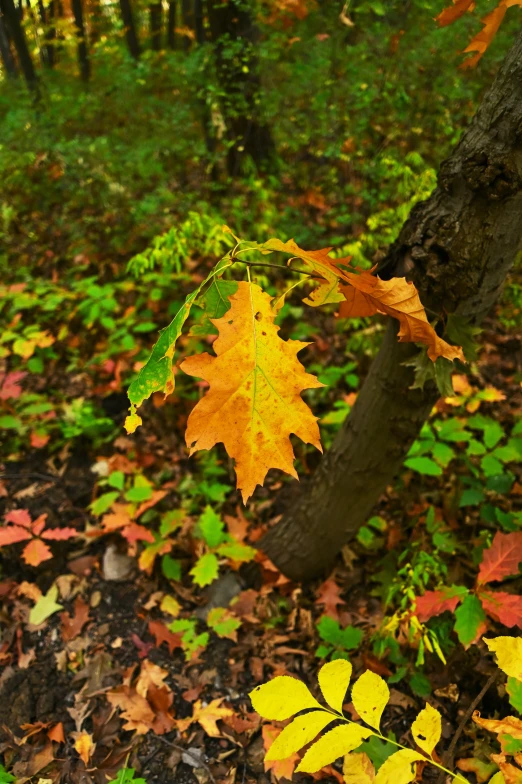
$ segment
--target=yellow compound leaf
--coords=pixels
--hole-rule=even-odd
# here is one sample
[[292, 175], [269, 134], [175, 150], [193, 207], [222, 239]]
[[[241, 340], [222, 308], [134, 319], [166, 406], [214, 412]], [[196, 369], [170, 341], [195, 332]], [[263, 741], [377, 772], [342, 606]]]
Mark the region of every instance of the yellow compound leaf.
[[498, 734], [503, 734], [510, 735], [513, 739], [522, 740], [522, 720], [513, 716], [507, 716], [500, 720], [482, 719], [479, 712], [475, 711], [472, 717], [474, 722], [491, 732]]
[[308, 749], [295, 772], [314, 773], [358, 747], [362, 742], [373, 733], [368, 729], [353, 723], [340, 725], [328, 732], [323, 736], [312, 746]]
[[376, 784], [409, 784], [416, 778], [416, 767], [414, 763], [425, 759], [421, 754], [409, 749], [405, 749], [397, 752], [389, 757], [380, 768], [373, 783]]
[[314, 711], [297, 717], [287, 726], [282, 731], [277, 737], [267, 753], [264, 761], [281, 760], [285, 759], [299, 750], [315, 738], [317, 734], [335, 719], [333, 715], [323, 710], [324, 711]]
[[338, 659], [325, 664], [319, 671], [318, 678], [319, 684], [324, 698], [328, 705], [334, 710], [341, 713], [344, 700], [351, 676], [352, 672], [352, 667], [351, 663], [343, 659]]
[[504, 777], [501, 771], [496, 772], [494, 776], [490, 779], [488, 784], [506, 784], [505, 778]]
[[382, 714], [390, 698], [390, 691], [385, 681], [380, 676], [368, 670], [358, 678], [352, 689], [352, 699], [354, 707], [361, 718], [368, 724], [378, 730]]
[[412, 725], [412, 734], [417, 745], [425, 752], [431, 756], [434, 749], [441, 737], [442, 728], [441, 723], [441, 716], [438, 711], [428, 704], [426, 704], [426, 708], [419, 713]]
[[300, 711], [309, 708], [318, 708], [324, 712], [324, 708], [317, 701], [303, 682], [290, 676], [279, 676], [267, 683], [257, 687], [249, 694], [254, 710], [266, 719], [275, 720], [285, 720]]
[[517, 638], [505, 636], [489, 639], [483, 638], [490, 651], [495, 653], [499, 668], [509, 676], [522, 680], [522, 638]]
[[219, 329], [219, 336], [214, 343], [215, 357], [205, 353], [186, 359], [181, 365], [183, 372], [207, 380], [211, 388], [189, 415], [185, 438], [191, 454], [198, 450], [211, 448], [222, 441], [227, 452], [236, 462], [237, 485], [241, 490], [245, 503], [258, 484], [262, 484], [270, 468], [278, 468], [297, 478], [293, 464], [294, 455], [289, 436], [292, 432], [303, 441], [321, 449], [317, 420], [301, 397], [302, 390], [324, 386], [314, 377], [307, 373], [297, 358], [297, 353], [309, 344], [294, 340], [283, 341], [278, 335], [279, 327], [274, 324], [275, 314], [271, 307], [271, 299], [258, 285], [239, 281], [237, 292], [229, 297], [231, 307], [223, 317], [211, 321]]
[[345, 784], [373, 784], [375, 777], [375, 769], [369, 757], [364, 753], [352, 753], [345, 756], [343, 766], [343, 776]]

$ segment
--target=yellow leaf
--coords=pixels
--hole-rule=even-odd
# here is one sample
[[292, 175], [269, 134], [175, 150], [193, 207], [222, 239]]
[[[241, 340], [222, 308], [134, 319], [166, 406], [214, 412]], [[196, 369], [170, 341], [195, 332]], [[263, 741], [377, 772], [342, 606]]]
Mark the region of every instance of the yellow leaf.
[[405, 749], [397, 752], [389, 757], [380, 768], [375, 779], [374, 784], [409, 784], [416, 778], [416, 768], [414, 763], [425, 759], [421, 754], [409, 749]]
[[164, 686], [164, 680], [169, 675], [168, 671], [160, 667], [146, 658], [142, 663], [140, 673], [136, 683], [136, 692], [142, 697], [146, 698], [149, 689], [153, 686], [160, 688]]
[[133, 434], [138, 427], [142, 425], [142, 418], [136, 413], [133, 412], [127, 416], [125, 420], [124, 426], [127, 434]]
[[249, 695], [254, 709], [265, 719], [276, 720], [284, 720], [304, 709], [311, 708], [318, 708], [324, 711], [323, 707], [317, 701], [303, 682], [290, 676], [279, 676], [267, 683], [256, 687]]
[[426, 704], [426, 708], [421, 711], [413, 723], [411, 728], [414, 739], [417, 745], [425, 752], [431, 756], [434, 749], [441, 737], [441, 716], [438, 711], [428, 704]]
[[506, 784], [505, 779], [501, 771], [499, 771], [489, 780], [488, 784]]
[[491, 732], [498, 734], [507, 734], [518, 740], [522, 740], [522, 720], [513, 716], [508, 716], [498, 720], [482, 719], [479, 712], [475, 711], [472, 717], [474, 722]]
[[95, 746], [91, 735], [85, 731], [76, 733], [72, 733], [75, 738], [74, 747], [85, 764], [87, 766]]
[[351, 676], [352, 672], [352, 667], [351, 663], [343, 659], [337, 659], [326, 664], [319, 670], [318, 679], [322, 694], [327, 704], [337, 712], [342, 713], [342, 707]]
[[237, 292], [229, 297], [231, 307], [222, 318], [211, 320], [219, 330], [219, 336], [214, 343], [215, 357], [206, 353], [188, 358], [181, 365], [183, 372], [207, 380], [211, 388], [190, 413], [185, 438], [191, 454], [198, 450], [207, 449], [222, 441], [228, 454], [236, 461], [237, 484], [246, 502], [258, 484], [262, 484], [270, 468], [278, 468], [297, 478], [293, 463], [294, 455], [289, 436], [293, 433], [306, 443], [310, 443], [321, 450], [317, 420], [301, 397], [302, 390], [324, 386], [314, 377], [307, 373], [295, 355], [309, 344], [295, 340], [283, 341], [278, 335], [279, 327], [275, 325], [270, 296], [263, 292], [259, 286], [239, 281]]
[[332, 729], [323, 736], [313, 745], [308, 749], [295, 772], [314, 773], [337, 759], [358, 747], [369, 735], [373, 734], [370, 730], [354, 723], [346, 723]]
[[522, 638], [517, 638], [505, 636], [489, 639], [483, 638], [490, 651], [495, 653], [499, 668], [509, 676], [522, 680]]
[[319, 732], [325, 728], [328, 724], [335, 720], [335, 716], [325, 711], [314, 711], [295, 718], [289, 725], [285, 727], [277, 737], [271, 746], [265, 757], [265, 761], [278, 760], [286, 759], [299, 750], [315, 738]]
[[181, 605], [174, 597], [166, 595], [163, 598], [160, 605], [160, 609], [174, 617], [178, 616], [181, 609]]
[[369, 757], [364, 753], [352, 753], [345, 756], [343, 766], [343, 776], [345, 784], [372, 784], [375, 778], [375, 769]]
[[358, 678], [352, 689], [352, 700], [355, 708], [360, 717], [368, 724], [378, 730], [382, 714], [390, 697], [389, 689], [383, 678], [368, 670]]

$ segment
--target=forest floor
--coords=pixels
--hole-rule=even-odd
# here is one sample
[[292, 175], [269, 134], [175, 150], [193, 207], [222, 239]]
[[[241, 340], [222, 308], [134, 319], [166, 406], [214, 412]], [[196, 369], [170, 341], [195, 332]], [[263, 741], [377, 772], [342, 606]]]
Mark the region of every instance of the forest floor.
[[[447, 633], [446, 664], [428, 652], [423, 667], [415, 664], [420, 641], [408, 638], [408, 614], [395, 596], [385, 607], [383, 597], [398, 574], [397, 560], [390, 575], [390, 554], [406, 553], [415, 570], [415, 549], [428, 547], [424, 515], [431, 504], [441, 513], [450, 546], [441, 547], [450, 583], [470, 583], [476, 570], [470, 563], [469, 544], [488, 523], [481, 522], [480, 505], [459, 507], [456, 492], [465, 470], [453, 465], [438, 476], [424, 476], [408, 469], [380, 500], [374, 513], [383, 530], [347, 544], [330, 575], [300, 586], [288, 581], [260, 552], [244, 557], [269, 525], [276, 524], [294, 487], [274, 475], [244, 511], [231, 490], [231, 467], [222, 453], [198, 475], [183, 446], [181, 426], [191, 402], [182, 401], [182, 413], [158, 400], [146, 411], [150, 422], [132, 438], [118, 428], [110, 439], [95, 445], [82, 435], [64, 441], [57, 452], [44, 436], [31, 436], [33, 445], [7, 454], [0, 473], [0, 503], [3, 514], [18, 510], [11, 524], [45, 519], [45, 530], [75, 529], [79, 536], [49, 539], [53, 557], [39, 551], [35, 558], [22, 557], [23, 541], [1, 549], [0, 722], [4, 763], [20, 782], [31, 780], [105, 784], [123, 768], [134, 768], [148, 782], [248, 784], [290, 779], [298, 757], [279, 763], [264, 763], [264, 753], [282, 724], [261, 722], [247, 696], [254, 686], [284, 673], [303, 679], [317, 696], [316, 672], [324, 659], [336, 652], [351, 659], [356, 673], [368, 668], [387, 678], [402, 666], [409, 676], [392, 681], [391, 698], [382, 722], [383, 734], [407, 743], [412, 720], [428, 699], [443, 715], [443, 749], [448, 747], [468, 707], [496, 668], [479, 641], [465, 648]], [[485, 330], [480, 356], [469, 379], [459, 375], [456, 398], [440, 401], [435, 415], [444, 421], [476, 409], [508, 428], [522, 415], [522, 330], [490, 319]], [[484, 768], [490, 749], [476, 726], [468, 722], [455, 749], [455, 760], [467, 760], [469, 781], [485, 781], [495, 767]], [[219, 576], [208, 585], [193, 570], [225, 530], [239, 557], [220, 557]], [[126, 411], [125, 391], [117, 376], [105, 372], [103, 412], [120, 427]], [[520, 467], [514, 465], [510, 489], [487, 494], [508, 516], [522, 509]], [[480, 704], [483, 716], [506, 715], [510, 708], [504, 687], [493, 684]], [[99, 383], [89, 385], [80, 373], [64, 382], [80, 396], [101, 394]], [[320, 344], [322, 365], [334, 364], [342, 334]], [[399, 641], [403, 652], [397, 655], [392, 643], [376, 648], [375, 642], [389, 618], [397, 620], [386, 639]], [[364, 633], [358, 646], [341, 641], [345, 626]], [[338, 764], [312, 778], [344, 782]], [[162, 533], [148, 534], [142, 521], [154, 520], [162, 520]], [[136, 503], [133, 523], [118, 496], [126, 488], [125, 500]], [[43, 372], [32, 391], [59, 384]], [[372, 759], [385, 758], [390, 751], [378, 741], [371, 750]], [[316, 458], [300, 454], [302, 465], [310, 471]], [[45, 545], [41, 527], [33, 526], [33, 540]], [[324, 617], [332, 619], [337, 632], [327, 634]], [[202, 508], [207, 509], [206, 537], [201, 532]], [[424, 770], [423, 781], [436, 781], [434, 769]], [[207, 510], [216, 505], [221, 511], [218, 523]], [[522, 593], [520, 578], [509, 586], [511, 592]], [[354, 394], [347, 389], [340, 399], [352, 403]], [[502, 634], [500, 624], [490, 621], [490, 628]], [[348, 695], [344, 708], [353, 715]], [[294, 781], [311, 779], [296, 773]], [[193, 506], [182, 505], [188, 494]]]

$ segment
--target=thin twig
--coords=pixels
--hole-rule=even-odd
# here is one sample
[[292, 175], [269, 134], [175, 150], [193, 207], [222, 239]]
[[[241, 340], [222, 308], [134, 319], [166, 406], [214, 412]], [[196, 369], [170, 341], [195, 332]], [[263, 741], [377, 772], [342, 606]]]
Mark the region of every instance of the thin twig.
[[190, 750], [183, 747], [168, 740], [162, 736], [157, 736], [157, 739], [169, 746], [185, 754], [193, 759], [197, 763], [196, 767], [203, 767], [207, 772], [211, 781], [215, 784], [217, 783], [209, 767], [206, 763], [202, 761], [200, 757]]
[[38, 479], [46, 481], [50, 481], [59, 482], [63, 481], [63, 477], [49, 474], [44, 474], [36, 472], [23, 472], [19, 473], [0, 473], [0, 479], [30, 479], [28, 478]]
[[244, 259], [235, 258], [234, 263], [241, 263], [250, 266], [260, 266], [269, 267], [286, 271], [290, 271], [310, 277], [310, 272], [297, 268], [289, 266], [275, 264], [267, 262], [254, 262], [243, 260]]
[[[461, 735], [465, 727], [481, 700], [489, 689], [499, 677], [502, 672], [497, 669], [489, 678], [484, 686], [472, 702], [466, 711], [460, 722], [444, 757], [444, 763], [446, 768], [452, 769], [456, 746]], [[444, 780], [444, 773], [442, 771], [436, 784], [443, 784]]]

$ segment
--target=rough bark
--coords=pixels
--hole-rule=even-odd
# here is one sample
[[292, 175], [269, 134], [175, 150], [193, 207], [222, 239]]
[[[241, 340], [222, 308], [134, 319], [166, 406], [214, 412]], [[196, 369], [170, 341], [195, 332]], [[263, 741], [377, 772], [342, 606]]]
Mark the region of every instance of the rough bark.
[[72, 0], [72, 8], [76, 27], [78, 44], [77, 49], [78, 63], [82, 80], [86, 82], [90, 77], [90, 62], [87, 44], [83, 10], [82, 0]]
[[140, 56], [140, 49], [130, 0], [119, 0], [122, 19], [124, 25], [126, 38], [129, 51], [132, 57], [136, 60], [138, 60]]
[[[222, 110], [225, 120], [230, 144], [227, 163], [229, 174], [234, 177], [241, 172], [245, 157], [250, 155], [258, 169], [265, 170], [275, 169], [275, 148], [269, 127], [259, 119], [260, 78], [255, 50], [256, 30], [253, 18], [247, 5], [241, 0], [230, 0], [226, 3], [221, 0], [208, 0], [208, 14], [211, 34], [215, 49], [218, 78], [223, 92]], [[234, 57], [227, 56], [227, 49], [230, 45], [234, 47]]]
[[37, 100], [40, 98], [40, 92], [38, 80], [34, 66], [27, 44], [24, 32], [21, 23], [20, 15], [14, 4], [13, 0], [0, 0], [0, 9], [7, 26], [8, 31], [17, 53], [20, 66], [29, 88]]
[[2, 13], [0, 13], [0, 55], [3, 68], [8, 78], [16, 78], [18, 74], [16, 63], [12, 52], [6, 23]]
[[150, 23], [151, 46], [154, 51], [160, 51], [161, 49], [162, 14], [162, 4], [161, 3], [153, 3], [149, 5]]
[[[522, 36], [521, 32], [463, 138], [440, 169], [437, 187], [429, 199], [416, 205], [380, 267], [381, 277], [408, 276], [417, 284], [424, 305], [442, 315], [454, 312], [479, 324], [495, 302], [522, 243]], [[337, 553], [366, 520], [378, 498], [399, 471], [406, 453], [438, 396], [434, 389], [412, 390], [412, 370], [402, 365], [414, 348], [395, 341], [391, 325], [352, 412], [295, 506], [264, 538], [260, 545], [285, 574], [296, 580], [308, 579], [328, 569]]]

